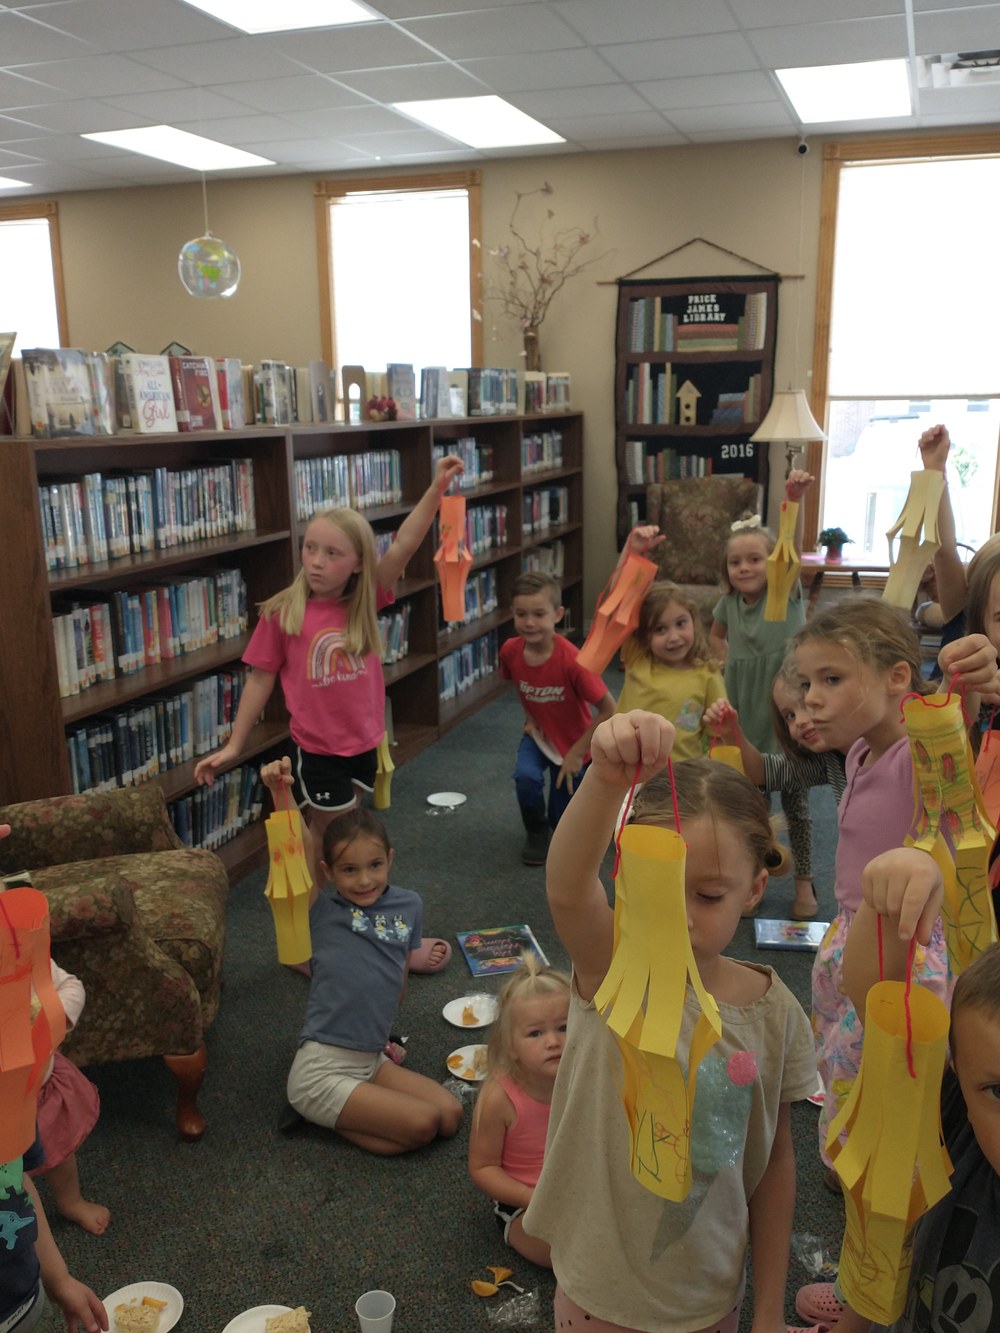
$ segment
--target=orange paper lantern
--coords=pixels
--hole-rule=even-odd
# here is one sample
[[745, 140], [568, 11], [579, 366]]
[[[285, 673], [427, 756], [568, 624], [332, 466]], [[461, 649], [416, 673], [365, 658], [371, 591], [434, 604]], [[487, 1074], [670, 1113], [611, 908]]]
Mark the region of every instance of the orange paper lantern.
[[641, 605], [647, 591], [657, 576], [658, 566], [653, 562], [641, 556], [630, 554], [621, 566], [613, 583], [602, 595], [589, 632], [578, 656], [578, 663], [586, 669], [599, 674], [604, 671], [629, 634], [638, 626]]
[[465, 618], [465, 586], [472, 558], [465, 541], [466, 503], [464, 496], [444, 496], [440, 502], [439, 517], [440, 545], [434, 559], [440, 586], [443, 618], [449, 622], [462, 622]]

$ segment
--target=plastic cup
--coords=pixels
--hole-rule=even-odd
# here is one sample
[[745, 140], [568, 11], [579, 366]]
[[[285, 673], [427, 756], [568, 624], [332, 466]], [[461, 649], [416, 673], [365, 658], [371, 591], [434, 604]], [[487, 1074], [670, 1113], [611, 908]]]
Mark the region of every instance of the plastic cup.
[[359, 1297], [355, 1305], [355, 1309], [362, 1333], [390, 1333], [392, 1326], [396, 1303], [395, 1299], [389, 1292], [382, 1290], [372, 1290]]

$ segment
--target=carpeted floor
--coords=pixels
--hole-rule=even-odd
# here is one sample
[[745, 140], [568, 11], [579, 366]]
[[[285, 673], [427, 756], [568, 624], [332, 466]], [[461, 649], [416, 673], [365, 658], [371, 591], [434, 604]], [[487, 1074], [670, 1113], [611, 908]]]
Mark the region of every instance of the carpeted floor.
[[[470, 1294], [469, 1281], [497, 1263], [513, 1267], [517, 1283], [539, 1294], [538, 1328], [550, 1329], [552, 1278], [504, 1248], [487, 1199], [471, 1186], [466, 1171], [469, 1111], [457, 1139], [408, 1156], [380, 1160], [310, 1126], [285, 1136], [276, 1129], [309, 982], [277, 964], [262, 872], [238, 884], [230, 894], [223, 1007], [208, 1036], [209, 1071], [200, 1101], [209, 1125], [201, 1144], [181, 1144], [174, 1131], [172, 1078], [155, 1059], [89, 1070], [102, 1095], [102, 1119], [78, 1156], [85, 1193], [113, 1210], [110, 1230], [97, 1239], [54, 1217], [54, 1232], [73, 1273], [104, 1296], [131, 1281], [158, 1280], [177, 1286], [185, 1299], [181, 1333], [219, 1333], [237, 1314], [259, 1304], [306, 1305], [313, 1311], [312, 1333], [349, 1333], [358, 1327], [352, 1308], [358, 1295], [374, 1286], [390, 1289], [398, 1299], [394, 1333], [472, 1333], [490, 1328], [493, 1304]], [[527, 921], [554, 964], [567, 962], [547, 918], [543, 870], [520, 865], [522, 834], [510, 778], [521, 719], [515, 697], [508, 693], [395, 774], [387, 822], [396, 847], [395, 881], [423, 894], [427, 933], [453, 937], [455, 930]], [[413, 978], [398, 1029], [408, 1036], [408, 1066], [444, 1082], [446, 1056], [466, 1038], [440, 1014], [447, 1001], [477, 988], [499, 989], [499, 980], [473, 984], [459, 955], [444, 974]], [[795, 1232], [815, 1235], [836, 1259], [842, 1222], [841, 1200], [824, 1189], [816, 1147], [816, 1109], [804, 1102], [792, 1108], [800, 1177]], [[815, 865], [823, 918], [831, 915], [834, 808], [828, 789], [813, 792]], [[742, 922], [730, 953], [772, 963], [808, 1009], [811, 953], [756, 952], [750, 922]], [[785, 917], [793, 897], [790, 879], [769, 885], [764, 914]], [[453, 812], [436, 813], [425, 798], [440, 789], [464, 792], [468, 802]], [[794, 1322], [794, 1290], [812, 1275], [792, 1261], [787, 1315]]]

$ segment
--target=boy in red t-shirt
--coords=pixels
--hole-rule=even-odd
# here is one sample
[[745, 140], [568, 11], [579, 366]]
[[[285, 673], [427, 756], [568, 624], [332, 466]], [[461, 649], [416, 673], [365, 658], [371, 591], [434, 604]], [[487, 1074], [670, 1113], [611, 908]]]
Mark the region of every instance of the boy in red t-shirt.
[[[601, 677], [577, 665], [578, 650], [555, 630], [564, 613], [560, 586], [553, 577], [539, 573], [522, 574], [514, 583], [512, 599], [513, 620], [517, 636], [506, 641], [500, 648], [500, 673], [516, 684], [526, 716], [514, 772], [516, 793], [527, 835], [521, 858], [528, 866], [545, 864], [551, 828], [556, 826], [589, 759], [590, 740], [598, 723], [614, 715], [615, 703]], [[549, 774], [548, 802], [546, 808], [545, 778]]]

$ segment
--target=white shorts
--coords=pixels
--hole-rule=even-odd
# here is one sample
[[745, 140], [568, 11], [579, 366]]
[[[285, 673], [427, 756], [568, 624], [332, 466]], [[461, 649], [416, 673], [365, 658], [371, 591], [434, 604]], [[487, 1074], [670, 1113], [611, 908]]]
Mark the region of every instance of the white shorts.
[[374, 1054], [306, 1040], [297, 1050], [287, 1081], [287, 1099], [294, 1109], [308, 1121], [333, 1129], [351, 1093], [363, 1083], [370, 1082], [387, 1058], [382, 1051]]

